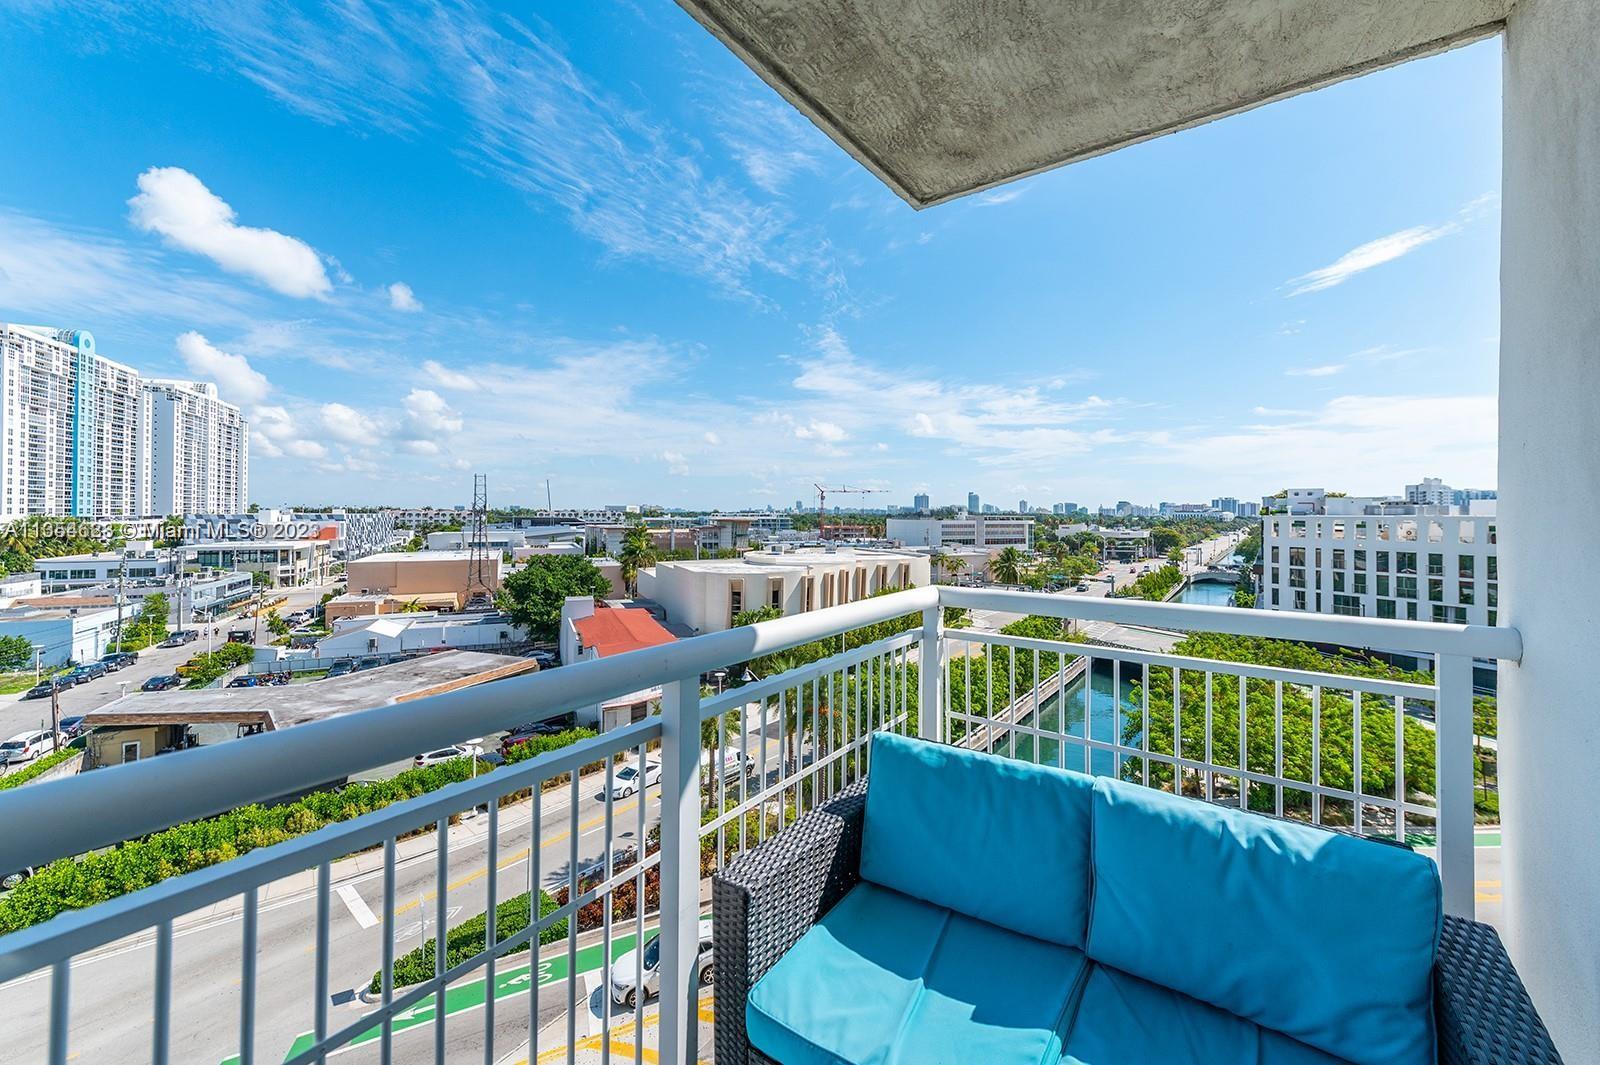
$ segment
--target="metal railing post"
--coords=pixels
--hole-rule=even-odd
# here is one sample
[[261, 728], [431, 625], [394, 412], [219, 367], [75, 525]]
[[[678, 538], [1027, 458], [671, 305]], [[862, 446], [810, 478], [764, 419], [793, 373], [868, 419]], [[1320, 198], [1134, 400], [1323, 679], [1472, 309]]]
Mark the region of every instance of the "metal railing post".
[[941, 724], [942, 708], [940, 701], [941, 682], [943, 670], [942, 619], [942, 608], [936, 604], [923, 610], [922, 634], [919, 655], [918, 732], [920, 738], [938, 742], [942, 734]]
[[1471, 919], [1475, 912], [1473, 698], [1471, 657], [1442, 653], [1437, 659], [1437, 701], [1435, 709], [1435, 762], [1438, 842], [1437, 857], [1445, 913]]
[[700, 869], [699, 824], [700, 685], [698, 675], [674, 680], [664, 686], [661, 709], [662, 735], [660, 890], [660, 978], [659, 1055], [664, 1064], [692, 1063], [697, 1059], [698, 1011], [696, 1007]]

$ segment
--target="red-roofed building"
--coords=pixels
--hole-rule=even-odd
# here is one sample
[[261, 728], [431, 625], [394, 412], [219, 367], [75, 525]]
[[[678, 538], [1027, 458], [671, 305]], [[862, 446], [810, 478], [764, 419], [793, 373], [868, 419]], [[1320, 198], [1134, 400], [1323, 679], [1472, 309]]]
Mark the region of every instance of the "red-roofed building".
[[601, 601], [590, 616], [572, 618], [577, 640], [577, 658], [606, 657], [671, 642], [676, 639], [646, 609], [612, 607]]
[[[570, 597], [563, 603], [560, 639], [561, 659], [564, 664], [622, 654], [671, 642], [676, 639], [649, 611], [641, 608], [615, 607], [588, 597]], [[575, 713], [579, 723], [598, 727], [603, 731], [641, 719], [651, 713], [661, 697], [660, 687], [652, 687], [595, 705], [578, 709]]]

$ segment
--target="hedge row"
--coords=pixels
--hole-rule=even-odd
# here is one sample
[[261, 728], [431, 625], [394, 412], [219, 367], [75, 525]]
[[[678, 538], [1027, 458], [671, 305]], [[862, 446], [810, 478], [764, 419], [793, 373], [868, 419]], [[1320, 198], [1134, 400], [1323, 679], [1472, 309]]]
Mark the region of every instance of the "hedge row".
[[66, 911], [98, 904], [175, 876], [223, 862], [256, 849], [310, 833], [332, 823], [346, 821], [471, 777], [471, 759], [459, 758], [435, 765], [403, 771], [390, 780], [354, 783], [340, 789], [313, 793], [290, 803], [267, 807], [252, 804], [213, 818], [179, 825], [105, 851], [53, 861], [0, 900], [0, 935], [37, 924]]
[[539, 735], [512, 748], [505, 758], [505, 764], [515, 764], [552, 751], [558, 750], [579, 742], [594, 738], [598, 734], [595, 730], [579, 727], [575, 727], [553, 735]]
[[23, 769], [0, 776], [0, 790], [17, 787], [44, 774], [51, 769], [78, 755], [84, 747], [84, 740], [80, 738], [74, 740], [68, 745], [46, 756], [40, 757]]
[[[446, 936], [446, 969], [451, 968], [484, 951], [486, 939], [486, 915], [480, 914], [449, 930]], [[394, 960], [393, 986], [398, 989], [428, 980], [435, 976], [435, 958], [436, 938], [428, 938], [423, 945]], [[525, 930], [529, 926], [531, 909], [528, 894], [523, 893], [499, 904], [496, 908], [496, 943], [501, 942]], [[564, 918], [545, 928], [539, 935], [541, 946], [567, 937], [567, 923]], [[546, 916], [559, 906], [548, 893], [540, 890], [540, 917]], [[380, 994], [382, 973], [381, 969], [374, 973], [369, 985], [370, 994]], [[530, 950], [526, 942], [504, 955], [508, 957]]]

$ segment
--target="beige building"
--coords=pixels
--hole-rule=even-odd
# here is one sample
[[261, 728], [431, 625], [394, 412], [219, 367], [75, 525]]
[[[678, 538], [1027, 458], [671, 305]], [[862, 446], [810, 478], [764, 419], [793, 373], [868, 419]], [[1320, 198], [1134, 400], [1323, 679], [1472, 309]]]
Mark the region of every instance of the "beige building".
[[[346, 566], [346, 591], [349, 596], [386, 596], [404, 603], [416, 602], [423, 607], [458, 610], [464, 607], [471, 593], [472, 552], [440, 550], [421, 552], [384, 552], [349, 561]], [[491, 595], [501, 587], [503, 571], [502, 558], [492, 553], [486, 560], [485, 585]]]
[[701, 633], [726, 629], [741, 611], [773, 606], [788, 615], [856, 601], [885, 590], [927, 586], [930, 582], [930, 560], [926, 554], [864, 548], [804, 548], [778, 547], [749, 552], [737, 559], [662, 562], [639, 573], [639, 595], [663, 606], [669, 620]]

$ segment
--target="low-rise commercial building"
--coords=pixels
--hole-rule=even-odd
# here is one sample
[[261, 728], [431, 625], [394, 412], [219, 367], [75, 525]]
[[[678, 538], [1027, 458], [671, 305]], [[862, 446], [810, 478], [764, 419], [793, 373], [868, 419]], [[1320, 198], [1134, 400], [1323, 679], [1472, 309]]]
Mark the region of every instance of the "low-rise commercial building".
[[286, 587], [326, 581], [332, 564], [331, 539], [295, 539], [291, 540], [249, 540], [200, 544], [184, 549], [185, 558], [205, 570], [230, 570], [266, 574], [272, 587]]
[[115, 551], [55, 557], [35, 560], [34, 569], [39, 576], [43, 592], [50, 593], [81, 589], [117, 581], [120, 575], [124, 582], [145, 583], [161, 583], [170, 581], [174, 574], [174, 559], [172, 553], [152, 551]]
[[769, 606], [788, 615], [855, 601], [885, 590], [925, 586], [930, 583], [930, 558], [917, 552], [842, 547], [794, 548], [781, 545], [747, 553], [736, 559], [661, 562], [639, 573], [639, 595], [664, 607], [668, 620], [700, 633], [727, 629], [739, 612]]
[[525, 646], [529, 641], [526, 632], [503, 614], [489, 613], [458, 616], [429, 611], [412, 611], [367, 617], [345, 617], [332, 622], [334, 632], [316, 642], [315, 657], [325, 660], [374, 655], [424, 654], [449, 649], [504, 652]]
[[993, 517], [969, 512], [966, 516], [946, 519], [932, 518], [887, 518], [886, 536], [890, 541], [906, 546], [923, 546], [937, 548], [953, 545], [990, 549], [1011, 546], [1026, 550], [1031, 549], [1034, 519], [1018, 517]]
[[21, 637], [34, 646], [41, 666], [52, 667], [71, 662], [83, 663], [97, 659], [105, 653], [115, 636], [118, 613], [114, 606], [55, 607], [23, 605], [0, 609], [0, 636]]
[[[383, 552], [347, 562], [345, 572], [347, 593], [354, 595], [386, 595], [404, 603], [450, 610], [463, 610], [474, 591], [473, 553], [460, 550], [437, 550], [417, 552]], [[497, 552], [483, 559], [482, 590], [492, 595], [500, 589], [503, 577], [503, 560]]]

